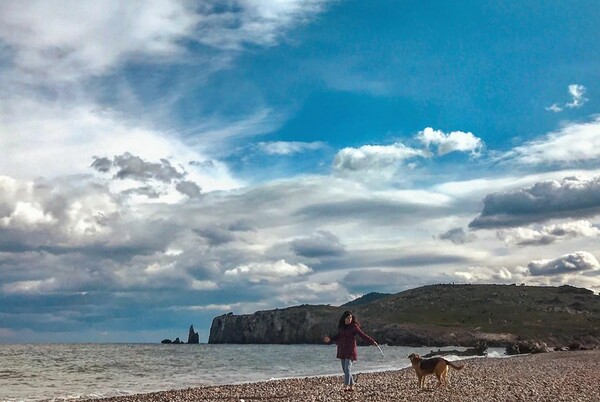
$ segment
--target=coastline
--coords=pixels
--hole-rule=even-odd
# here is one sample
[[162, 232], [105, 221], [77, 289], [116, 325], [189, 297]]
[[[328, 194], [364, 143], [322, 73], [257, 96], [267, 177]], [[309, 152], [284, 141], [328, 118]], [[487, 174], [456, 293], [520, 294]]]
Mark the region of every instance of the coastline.
[[398, 370], [357, 374], [355, 392], [343, 392], [341, 375], [286, 379], [234, 385], [212, 386], [106, 398], [80, 400], [80, 402], [163, 402], [222, 401], [232, 402], [271, 401], [285, 402], [300, 401], [368, 401], [378, 402], [395, 401], [411, 401], [415, 402], [436, 400], [468, 402], [499, 401], [600, 401], [600, 386], [598, 382], [597, 364], [600, 359], [600, 350], [585, 351], [555, 352], [530, 355], [520, 355], [507, 358], [476, 358], [460, 359], [461, 364], [467, 365], [460, 371], [450, 370], [448, 377], [451, 383], [449, 387], [434, 389], [437, 381], [432, 375], [427, 377], [426, 390], [418, 390], [416, 374], [411, 367]]

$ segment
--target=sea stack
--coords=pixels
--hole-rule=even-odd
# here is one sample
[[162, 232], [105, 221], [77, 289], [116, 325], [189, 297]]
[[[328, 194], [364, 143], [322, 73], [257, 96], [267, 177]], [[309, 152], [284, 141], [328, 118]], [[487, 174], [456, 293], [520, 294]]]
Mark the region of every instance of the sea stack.
[[199, 344], [199, 334], [196, 332], [194, 332], [193, 324], [192, 326], [191, 324], [189, 331], [188, 340], [188, 344]]

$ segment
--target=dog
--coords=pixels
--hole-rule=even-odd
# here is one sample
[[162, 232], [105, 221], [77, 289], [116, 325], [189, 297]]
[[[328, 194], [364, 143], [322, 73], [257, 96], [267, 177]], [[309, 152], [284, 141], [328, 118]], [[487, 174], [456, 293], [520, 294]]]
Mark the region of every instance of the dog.
[[435, 374], [438, 380], [437, 388], [443, 385], [449, 385], [449, 382], [447, 378], [448, 366], [460, 371], [464, 366], [456, 365], [451, 362], [444, 359], [445, 358], [437, 357], [428, 359], [424, 359], [414, 352], [408, 356], [408, 358], [411, 362], [412, 366], [415, 370], [418, 378], [418, 385], [420, 389], [424, 389], [426, 376], [429, 375]]

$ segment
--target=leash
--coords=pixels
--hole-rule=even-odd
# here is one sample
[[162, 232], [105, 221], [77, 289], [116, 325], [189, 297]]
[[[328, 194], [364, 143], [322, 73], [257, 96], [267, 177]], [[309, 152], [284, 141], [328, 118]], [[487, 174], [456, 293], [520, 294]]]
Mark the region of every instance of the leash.
[[[395, 367], [395, 366], [391, 364], [388, 358], [387, 358], [378, 343], [377, 345], [376, 345], [379, 350], [379, 351], [387, 364], [392, 370], [399, 370], [399, 369]], [[373, 346], [375, 346], [374, 344]]]

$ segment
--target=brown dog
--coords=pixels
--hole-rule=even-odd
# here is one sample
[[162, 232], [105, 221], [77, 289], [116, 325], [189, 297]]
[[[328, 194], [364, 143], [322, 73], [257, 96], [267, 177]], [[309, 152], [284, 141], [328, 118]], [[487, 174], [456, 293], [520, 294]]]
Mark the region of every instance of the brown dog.
[[447, 376], [449, 366], [457, 370], [461, 370], [464, 366], [455, 365], [455, 364], [440, 357], [425, 359], [421, 358], [418, 354], [412, 353], [408, 357], [412, 364], [412, 365], [415, 370], [418, 377], [418, 384], [420, 389], [424, 389], [425, 380], [426, 376], [434, 374], [437, 376], [438, 382], [437, 388], [438, 387], [449, 383]]

